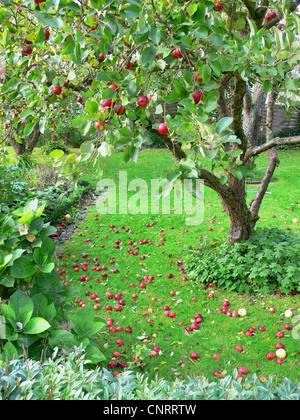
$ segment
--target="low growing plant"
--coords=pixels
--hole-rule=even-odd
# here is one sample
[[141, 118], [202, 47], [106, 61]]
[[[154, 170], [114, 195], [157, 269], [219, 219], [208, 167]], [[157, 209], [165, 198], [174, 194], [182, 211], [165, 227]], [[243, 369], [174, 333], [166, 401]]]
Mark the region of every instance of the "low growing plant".
[[[93, 361], [98, 362], [104, 358], [93, 338], [105, 324], [97, 319], [92, 308], [81, 308], [80, 316], [73, 312], [69, 315], [68, 310], [74, 308], [67, 304], [65, 298], [75, 293], [77, 289], [62, 284], [56, 267], [55, 246], [54, 241], [48, 237], [57, 230], [48, 223], [44, 223], [43, 213], [45, 205], [40, 206], [38, 200], [33, 200], [24, 207], [15, 211], [10, 215], [0, 215], [0, 299], [1, 303], [0, 312], [1, 317], [0, 332], [0, 348], [5, 355], [11, 356], [23, 353], [24, 349], [32, 357], [40, 358], [41, 351], [47, 352], [57, 346], [69, 348], [82, 343], [86, 346], [89, 356]], [[60, 326], [62, 322], [69, 324], [69, 330]]]
[[278, 385], [272, 377], [259, 379], [254, 373], [251, 377], [235, 379], [238, 371], [233, 371], [233, 376], [228, 376], [211, 382], [205, 377], [178, 379], [167, 381], [163, 378], [158, 378], [150, 381], [146, 375], [129, 371], [120, 374], [116, 377], [106, 369], [99, 367], [91, 370], [85, 349], [81, 346], [73, 351], [58, 356], [58, 348], [56, 348], [51, 358], [43, 363], [32, 360], [24, 360], [20, 357], [10, 361], [3, 362], [0, 366], [0, 400], [147, 400], [264, 400], [300, 400], [300, 382], [295, 384], [287, 378], [283, 378], [282, 383]]
[[300, 292], [300, 238], [298, 234], [271, 227], [272, 228], [257, 229], [248, 240], [231, 246], [226, 243], [218, 244], [214, 246], [201, 248], [200, 252], [192, 251], [186, 259], [185, 269], [191, 279], [203, 283], [214, 282], [215, 286], [222, 289], [246, 293], [272, 293], [278, 290], [284, 294], [288, 294], [295, 290]]

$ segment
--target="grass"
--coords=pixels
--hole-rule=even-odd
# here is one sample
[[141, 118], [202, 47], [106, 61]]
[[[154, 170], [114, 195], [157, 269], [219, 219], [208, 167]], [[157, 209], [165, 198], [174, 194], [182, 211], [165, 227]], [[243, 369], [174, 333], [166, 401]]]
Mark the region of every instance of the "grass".
[[[183, 282], [178, 269], [186, 254], [188, 247], [200, 248], [206, 244], [226, 239], [229, 221], [215, 193], [205, 188], [205, 210], [203, 223], [198, 226], [186, 226], [185, 215], [169, 214], [121, 214], [101, 215], [95, 206], [69, 242], [64, 244], [61, 268], [65, 268], [68, 284], [78, 286], [80, 291], [74, 300], [80, 298], [87, 304], [95, 303], [85, 292], [96, 293], [100, 300], [100, 308], [96, 310], [97, 315], [105, 320], [109, 317], [113, 318], [113, 326], [122, 326], [123, 330], [119, 332], [109, 332], [108, 327], [96, 338], [107, 359], [103, 367], [111, 360], [125, 360], [128, 365], [153, 377], [157, 373], [168, 378], [203, 375], [213, 378], [214, 371], [232, 373], [234, 368], [246, 367], [250, 375], [255, 372], [260, 376], [276, 375], [280, 380], [283, 375], [299, 381], [300, 341], [292, 337], [292, 332], [282, 328], [285, 322], [292, 322], [279, 314], [292, 307], [296, 316], [299, 306], [299, 296], [251, 296], [217, 290], [213, 299], [208, 298], [208, 292], [190, 278]], [[292, 231], [299, 232], [299, 222], [292, 221], [299, 216], [299, 207], [297, 167], [300, 151], [285, 151], [278, 152], [281, 163], [276, 172], [276, 181], [267, 188], [273, 194], [267, 194], [261, 207], [259, 226], [290, 227]], [[128, 182], [141, 177], [149, 185], [152, 178], [164, 178], [173, 165], [172, 157], [167, 150], [145, 150], [140, 153], [137, 164], [130, 162], [125, 166], [121, 152], [102, 160], [104, 177], [114, 180], [118, 188], [119, 170], [127, 171]], [[282, 366], [266, 359], [267, 352], [275, 352], [276, 342], [282, 342], [287, 352], [286, 361]], [[230, 310], [247, 309], [246, 318], [231, 318], [216, 313], [224, 300], [230, 300]], [[106, 311], [105, 306], [109, 304], [113, 307], [119, 302], [107, 298], [107, 292], [121, 292], [126, 304], [121, 311]], [[71, 264], [87, 261], [81, 254], [86, 252], [92, 261], [88, 263], [88, 272], [75, 273]], [[184, 327], [189, 326], [196, 313], [201, 313], [203, 321], [198, 330], [187, 333]], [[263, 155], [257, 161], [258, 175], [267, 164], [267, 156]], [[91, 270], [94, 258], [98, 258], [99, 266], [106, 265], [107, 269], [98, 272]], [[96, 185], [98, 180], [93, 177], [93, 171], [90, 167], [83, 176]], [[176, 319], [164, 316], [164, 304], [176, 313]], [[139, 287], [145, 276], [154, 276], [154, 280], [143, 288]], [[255, 335], [248, 337], [241, 335], [240, 331], [247, 331], [251, 326], [256, 329]], [[138, 367], [130, 357], [135, 353], [144, 361]], [[161, 353], [154, 357], [149, 354], [155, 345], [161, 347]], [[138, 255], [129, 255], [126, 248], [139, 246]], [[285, 332], [284, 338], [279, 339], [274, 336], [279, 329]], [[85, 274], [91, 279], [87, 282], [79, 282], [79, 276]], [[191, 352], [198, 352], [199, 360], [190, 359]], [[241, 344], [244, 349], [242, 353], [235, 350], [235, 344]], [[112, 354], [118, 350], [121, 354], [120, 359], [114, 359]], [[268, 307], [276, 307], [275, 315], [268, 312]], [[247, 189], [254, 192], [258, 185], [249, 185]], [[133, 329], [131, 334], [123, 331], [128, 325]], [[116, 339], [122, 339], [124, 343], [120, 348], [116, 343]], [[137, 193], [128, 191], [128, 201]], [[257, 331], [260, 324], [266, 328], [265, 332]], [[120, 249], [115, 248], [115, 240], [120, 240]], [[221, 356], [219, 360], [212, 359], [215, 352]], [[146, 239], [149, 243], [141, 245], [137, 241]], [[216, 215], [215, 224], [210, 224], [212, 215]], [[109, 273], [107, 278], [101, 276], [102, 271]], [[167, 276], [168, 272], [174, 275], [170, 280]], [[250, 192], [247, 199], [253, 198], [254, 194]], [[154, 226], [146, 227], [149, 222], [154, 222]], [[142, 315], [145, 310], [149, 313], [146, 317]], [[113, 268], [119, 269], [118, 273], [113, 273]], [[179, 321], [184, 322], [184, 326], [178, 326]], [[122, 225], [131, 229], [126, 232]], [[112, 258], [116, 264], [108, 263]], [[165, 238], [164, 245], [156, 246], [162, 242]], [[174, 291], [175, 295], [171, 296], [169, 291]], [[131, 298], [135, 292], [138, 298]], [[100, 214], [95, 221], [95, 213]], [[131, 240], [134, 245], [126, 245]], [[112, 223], [116, 228], [110, 230]], [[213, 231], [207, 231], [213, 225]], [[146, 255], [142, 261], [140, 255]], [[84, 242], [89, 237], [91, 242]], [[147, 322], [151, 318], [153, 323]]]

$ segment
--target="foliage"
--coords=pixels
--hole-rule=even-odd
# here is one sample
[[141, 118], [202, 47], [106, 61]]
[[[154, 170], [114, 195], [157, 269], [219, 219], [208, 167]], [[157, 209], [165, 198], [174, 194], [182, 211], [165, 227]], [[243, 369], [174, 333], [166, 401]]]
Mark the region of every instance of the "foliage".
[[151, 142], [150, 146], [147, 147], [160, 148], [166, 148], [165, 144], [164, 144], [158, 136], [153, 133], [149, 132], [149, 134], [148, 134], [150, 138]]
[[70, 153], [69, 152], [69, 148], [65, 145], [63, 141], [59, 140], [55, 141], [53, 141], [48, 143], [41, 147], [41, 153], [45, 155], [49, 155], [55, 150], [61, 150], [66, 154]]
[[17, 165], [22, 168], [25, 169], [31, 169], [34, 167], [35, 163], [32, 158], [31, 154], [26, 153], [17, 157]]
[[25, 170], [17, 165], [10, 164], [5, 166], [0, 165], [0, 195], [1, 211], [9, 212], [10, 208], [15, 208], [21, 205], [26, 198], [29, 192], [29, 188], [28, 183], [25, 179]]
[[[42, 348], [49, 342], [52, 348], [57, 345], [70, 347], [83, 342], [91, 352], [91, 357], [98, 361], [103, 358], [102, 354], [89, 338], [97, 333], [105, 324], [95, 320], [95, 315], [91, 308], [84, 309], [79, 317], [73, 313], [68, 319], [72, 326], [72, 330], [68, 331], [58, 327], [60, 322], [67, 318], [66, 309], [70, 305], [66, 304], [65, 297], [73, 294], [77, 290], [71, 287], [66, 288], [62, 285], [56, 268], [55, 251], [55, 243], [48, 237], [57, 230], [48, 223], [44, 223], [43, 213], [45, 205], [39, 206], [38, 200], [33, 200], [24, 207], [0, 218], [0, 281], [2, 298], [10, 300], [8, 304], [1, 303], [1, 315], [4, 322], [0, 329], [4, 354], [20, 354], [24, 348], [29, 348], [29, 354], [39, 357]], [[19, 289], [14, 292], [15, 288]]]
[[300, 400], [300, 383], [294, 383], [287, 378], [283, 378], [280, 385], [271, 378], [259, 380], [255, 374], [251, 377], [236, 379], [237, 371], [235, 371], [233, 377], [229, 376], [214, 381], [210, 381], [204, 377], [177, 379], [171, 382], [161, 378], [155, 380], [149, 380], [146, 375], [127, 371], [115, 377], [104, 368], [88, 369], [88, 361], [84, 356], [85, 350], [80, 347], [69, 353], [59, 356], [56, 348], [51, 358], [42, 363], [32, 360], [23, 360], [19, 358], [3, 363], [0, 367], [0, 400], [129, 400], [243, 400]]
[[281, 293], [287, 294], [294, 290], [300, 291], [300, 239], [298, 234], [278, 229], [272, 228], [257, 229], [248, 240], [229, 246], [226, 242], [206, 248], [201, 249], [200, 253], [193, 253], [188, 256], [185, 268], [189, 274], [195, 281], [203, 283], [214, 282], [217, 288], [246, 293], [269, 293], [279, 289]]
[[54, 195], [50, 192], [47, 208], [47, 213], [46, 220], [52, 223], [56, 223], [60, 220], [62, 216], [72, 213], [72, 208], [74, 212], [74, 204], [79, 203], [81, 199], [91, 191], [91, 186], [89, 182], [85, 182], [84, 185], [78, 186], [74, 191], [68, 192], [70, 191], [65, 191], [59, 195], [59, 199]]
[[[267, 94], [273, 87], [285, 96], [285, 104], [288, 109], [297, 104], [298, 79], [292, 75], [299, 62], [299, 17], [296, 11], [290, 12], [291, 2], [273, 2], [267, 7], [261, 7], [239, 0], [235, 3], [224, 3], [221, 11], [217, 10], [213, 1], [188, 4], [177, 1], [170, 3], [156, 1], [124, 3], [118, 1], [106, 2], [99, 0], [85, 3], [85, 7], [63, 2], [8, 2], [0, 10], [0, 19], [5, 31], [0, 51], [4, 64], [1, 70], [1, 101], [3, 108], [1, 129], [5, 139], [11, 137], [11, 129], [16, 131], [16, 140], [30, 137], [37, 121], [42, 135], [47, 127], [61, 118], [89, 140], [93, 139], [89, 148], [83, 148], [80, 155], [65, 162], [75, 177], [81, 164], [89, 157], [97, 160], [99, 156], [106, 156], [121, 145], [129, 146], [124, 156], [125, 161], [136, 160], [138, 151], [145, 141], [145, 129], [151, 124], [155, 130], [158, 124], [152, 124], [153, 113], [168, 125], [170, 136], [180, 140], [185, 148], [190, 149], [189, 158], [198, 162], [201, 155], [212, 162], [212, 172], [225, 174], [221, 182], [226, 183], [228, 173], [232, 173], [240, 179], [248, 169], [241, 160], [243, 141], [231, 117], [217, 117], [220, 96], [223, 91], [222, 76], [231, 76], [227, 91], [242, 92], [247, 86], [252, 87], [257, 79], [261, 82]], [[179, 113], [175, 116], [169, 115], [161, 104], [161, 100], [168, 104], [179, 103]], [[137, 105], [138, 96], [154, 94], [146, 108]], [[201, 91], [204, 99], [195, 104], [192, 95], [195, 91]], [[116, 104], [125, 105], [125, 113], [120, 115], [113, 111]], [[194, 176], [200, 169], [198, 164], [188, 170], [188, 176]], [[271, 10], [277, 16], [270, 23], [266, 17]], [[176, 47], [180, 50], [180, 59], [172, 54]], [[94, 123], [102, 123], [102, 131], [97, 130]], [[284, 19], [284, 27], [276, 24]], [[24, 39], [24, 45], [20, 46], [20, 39]], [[103, 100], [111, 101], [107, 107]], [[57, 85], [59, 92], [52, 92]], [[23, 5], [27, 16], [23, 17]], [[90, 153], [90, 147], [97, 153]], [[241, 121], [241, 113], [237, 118]]]
[[50, 350], [57, 346], [68, 349], [81, 343], [85, 345], [88, 356], [93, 363], [97, 363], [105, 359], [95, 342], [89, 337], [93, 337], [106, 325], [97, 319], [93, 310], [90, 306], [81, 309], [80, 314], [72, 314], [68, 318], [71, 327], [67, 329], [61, 327], [60, 322], [64, 319], [59, 312], [59, 307], [49, 293], [33, 292], [31, 297], [18, 290], [10, 297], [9, 304], [2, 304], [1, 307], [2, 324], [0, 326], [0, 337], [2, 341], [2, 357], [0, 353], [0, 359], [8, 358], [12, 358], [23, 353], [25, 349], [27, 353], [32, 357], [38, 359], [42, 353], [48, 354]]
[[48, 223], [44, 223], [43, 215], [45, 204], [40, 206], [38, 200], [36, 199], [29, 202], [23, 207], [10, 214], [5, 215], [1, 214], [0, 221], [0, 247], [1, 245], [0, 254], [0, 284], [6, 287], [10, 288], [14, 287], [16, 281], [27, 282], [38, 281], [41, 276], [53, 273], [55, 268], [54, 257], [55, 246], [49, 236], [57, 230]]

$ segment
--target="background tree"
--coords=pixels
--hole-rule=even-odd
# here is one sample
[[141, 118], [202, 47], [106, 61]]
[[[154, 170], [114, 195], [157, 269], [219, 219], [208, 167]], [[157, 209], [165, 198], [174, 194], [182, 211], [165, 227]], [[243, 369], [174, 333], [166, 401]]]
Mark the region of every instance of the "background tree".
[[[1, 58], [8, 76], [1, 88], [1, 100], [8, 107], [4, 110], [5, 124], [17, 126], [21, 120], [25, 122], [20, 138], [29, 136], [38, 122], [40, 133], [46, 128], [52, 105], [64, 108], [71, 96], [76, 98], [79, 115], [73, 122], [73, 127], [79, 128], [83, 135], [95, 136], [95, 141], [83, 145], [80, 156], [69, 155], [65, 161], [76, 170], [83, 160], [109, 154], [112, 149], [128, 146], [124, 156], [125, 161], [136, 160], [139, 148], [145, 142], [147, 130], [157, 134], [175, 157], [176, 165], [174, 169], [181, 178], [202, 178], [206, 186], [216, 191], [231, 221], [229, 240], [230, 244], [248, 238], [256, 224], [260, 205], [270, 180], [279, 161], [274, 146], [282, 144], [295, 144], [300, 142], [300, 137], [288, 138], [272, 138], [273, 111], [277, 100], [285, 105], [288, 113], [297, 102], [298, 80], [292, 74], [299, 64], [299, 38], [300, 20], [297, 8], [300, 1], [258, 1], [242, 0], [218, 2], [147, 1], [131, 0], [126, 3], [119, 1], [106, 2], [101, 0], [81, 1], [50, 0], [20, 1], [5, 0], [0, 12], [0, 19], [2, 27]], [[248, 205], [245, 188], [245, 180], [251, 173], [255, 157], [265, 151], [269, 152], [269, 163], [262, 183], [254, 199]], [[267, 100], [268, 105], [267, 128], [267, 143], [257, 146], [257, 129], [260, 125], [261, 110]], [[26, 109], [13, 119], [9, 117], [11, 109], [21, 101], [26, 104]], [[168, 114], [168, 104], [178, 103], [178, 113]], [[210, 169], [205, 169], [200, 165], [203, 157], [210, 163]], [[160, 117], [163, 127], [153, 120], [153, 114]]]

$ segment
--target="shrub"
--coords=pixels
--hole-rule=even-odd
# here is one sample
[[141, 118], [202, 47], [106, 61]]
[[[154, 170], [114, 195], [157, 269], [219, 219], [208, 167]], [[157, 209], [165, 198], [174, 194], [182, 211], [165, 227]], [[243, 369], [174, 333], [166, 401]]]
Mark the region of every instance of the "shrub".
[[200, 253], [193, 252], [188, 256], [185, 268], [190, 277], [202, 283], [214, 282], [216, 287], [233, 291], [248, 293], [269, 293], [279, 289], [281, 293], [287, 294], [294, 290], [300, 291], [300, 238], [298, 234], [271, 227], [272, 228], [257, 229], [246, 242], [237, 243], [232, 246], [226, 243], [219, 244], [215, 246], [201, 249]]
[[0, 202], [2, 209], [0, 211], [8, 213], [11, 208], [16, 208], [21, 206], [29, 193], [29, 187], [28, 183], [25, 179], [25, 170], [17, 165], [10, 164], [8, 165], [0, 166]]
[[31, 360], [19, 358], [3, 363], [0, 367], [0, 400], [135, 400], [254, 400], [300, 400], [300, 382], [295, 384], [287, 378], [283, 378], [282, 383], [278, 384], [271, 377], [261, 382], [254, 373], [252, 377], [234, 379], [237, 375], [236, 369], [233, 375], [211, 381], [204, 377], [177, 379], [172, 382], [167, 381], [162, 378], [155, 380], [149, 381], [147, 375], [143, 375], [129, 371], [122, 373], [116, 377], [110, 372], [104, 368], [89, 369], [90, 364], [85, 355], [85, 351], [82, 346], [67, 354], [57, 357], [58, 349], [53, 353], [52, 357], [43, 363]]
[[65, 192], [60, 195], [59, 199], [49, 200], [47, 204], [47, 208], [48, 214], [46, 220], [52, 223], [56, 223], [62, 216], [72, 213], [72, 206], [80, 201], [81, 198], [88, 193], [91, 189], [90, 183], [86, 184], [79, 187], [71, 193]]
[[[48, 237], [57, 230], [48, 223], [44, 223], [43, 213], [45, 205], [40, 206], [37, 200], [33, 200], [24, 207], [8, 215], [0, 215], [0, 297], [1, 301], [0, 346], [5, 355], [11, 356], [22, 353], [25, 349], [30, 357], [40, 358], [41, 353], [57, 346], [63, 347], [65, 346], [72, 347], [84, 342], [91, 358], [96, 362], [104, 358], [97, 345], [89, 338], [94, 336], [105, 324], [95, 319], [95, 312], [91, 306], [80, 308], [80, 316], [76, 312], [69, 315], [67, 310], [73, 307], [66, 303], [66, 298], [78, 291], [77, 289], [63, 285], [56, 267], [55, 250], [55, 243]], [[69, 331], [60, 327], [61, 322], [68, 322], [71, 327]]]
[[69, 149], [64, 143], [62, 140], [58, 140], [56, 141], [52, 141], [48, 143], [41, 147], [40, 152], [41, 150], [41, 154], [46, 155], [48, 155], [55, 150], [62, 150], [65, 154], [69, 154]]

